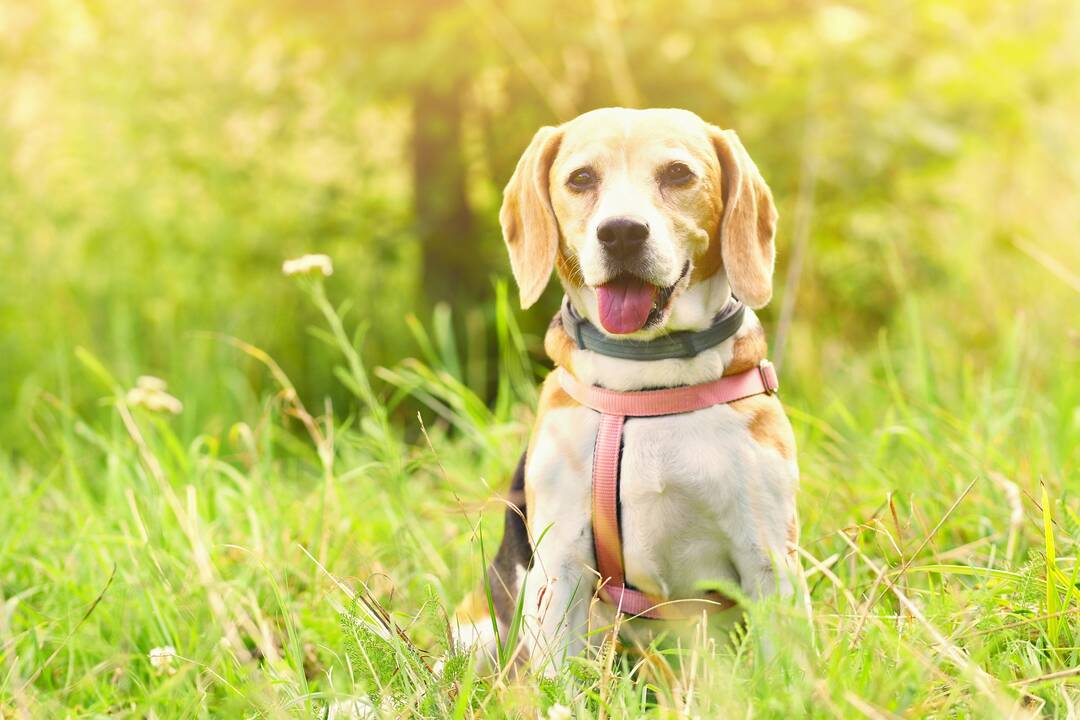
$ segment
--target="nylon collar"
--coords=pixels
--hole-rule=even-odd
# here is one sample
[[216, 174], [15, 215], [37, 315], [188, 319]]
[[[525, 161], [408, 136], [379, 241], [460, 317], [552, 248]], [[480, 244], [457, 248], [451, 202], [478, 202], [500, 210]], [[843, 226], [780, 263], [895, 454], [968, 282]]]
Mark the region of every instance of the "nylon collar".
[[700, 331], [678, 331], [649, 340], [617, 339], [605, 334], [577, 312], [565, 296], [561, 311], [562, 325], [579, 349], [592, 351], [613, 358], [641, 361], [651, 361], [680, 358], [691, 358], [723, 342], [735, 334], [741, 325], [746, 307], [735, 298], [731, 299], [714, 319], [710, 327]]

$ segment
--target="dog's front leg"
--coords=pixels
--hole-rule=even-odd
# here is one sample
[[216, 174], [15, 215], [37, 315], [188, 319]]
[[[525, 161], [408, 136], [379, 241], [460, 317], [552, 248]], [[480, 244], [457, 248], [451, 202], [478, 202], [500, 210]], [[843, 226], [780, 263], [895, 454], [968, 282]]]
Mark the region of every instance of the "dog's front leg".
[[[786, 538], [783, 532], [776, 529], [776, 522], [758, 526], [755, 533], [764, 543], [748, 542], [733, 551], [732, 559], [740, 578], [741, 589], [751, 600], [757, 602], [774, 595], [787, 599], [793, 596], [793, 578], [795, 569], [786, 548]], [[758, 633], [761, 655], [767, 664], [776, 658], [777, 639], [774, 628], [767, 623]]]
[[776, 502], [765, 505], [770, 509], [776, 507], [776, 511], [758, 509], [741, 515], [739, 521], [732, 526], [732, 535], [736, 540], [732, 549], [732, 561], [739, 575], [741, 588], [748, 597], [756, 601], [772, 595], [778, 595], [785, 598], [792, 596], [795, 565], [788, 546], [789, 538], [793, 536], [795, 524], [794, 508], [783, 510], [785, 503]]
[[582, 654], [586, 646], [588, 614], [594, 582], [586, 570], [589, 561], [583, 557], [581, 543], [557, 543], [558, 537], [545, 539], [542, 543], [552, 541], [548, 549], [538, 548], [525, 582], [525, 605], [523, 609], [523, 637], [531, 667], [549, 677], [555, 677], [567, 658]]

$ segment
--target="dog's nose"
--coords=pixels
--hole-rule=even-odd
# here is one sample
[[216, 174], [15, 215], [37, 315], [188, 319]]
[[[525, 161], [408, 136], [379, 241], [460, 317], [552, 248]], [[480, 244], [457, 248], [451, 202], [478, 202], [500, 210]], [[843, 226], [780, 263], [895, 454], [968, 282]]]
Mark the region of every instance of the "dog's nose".
[[598, 239], [602, 247], [614, 257], [628, 257], [640, 251], [645, 241], [649, 236], [649, 228], [647, 224], [634, 218], [625, 216], [606, 219], [600, 224], [597, 230]]

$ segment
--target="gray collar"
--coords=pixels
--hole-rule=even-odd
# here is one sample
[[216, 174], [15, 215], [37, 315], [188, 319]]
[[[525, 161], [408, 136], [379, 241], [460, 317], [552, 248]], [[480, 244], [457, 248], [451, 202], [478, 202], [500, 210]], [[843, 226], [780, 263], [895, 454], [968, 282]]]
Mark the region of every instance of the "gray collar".
[[561, 313], [561, 320], [564, 328], [574, 341], [579, 349], [592, 351], [607, 356], [622, 359], [641, 361], [651, 361], [678, 358], [692, 358], [704, 351], [718, 345], [735, 334], [742, 323], [745, 307], [740, 301], [732, 298], [714, 319], [710, 327], [700, 331], [678, 331], [649, 340], [616, 339], [604, 333], [579, 314], [570, 303], [568, 298], [564, 298]]

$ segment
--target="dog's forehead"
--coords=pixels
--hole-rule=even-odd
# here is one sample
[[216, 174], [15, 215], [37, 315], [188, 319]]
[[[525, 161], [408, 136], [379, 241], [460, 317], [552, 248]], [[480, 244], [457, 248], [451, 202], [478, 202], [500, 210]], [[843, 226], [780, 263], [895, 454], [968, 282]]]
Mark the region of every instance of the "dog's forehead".
[[618, 108], [607, 108], [586, 113], [565, 124], [559, 155], [562, 159], [593, 153], [599, 154], [616, 153], [641, 156], [664, 150], [682, 150], [694, 155], [709, 156], [712, 152], [706, 123], [693, 112], [673, 109], [655, 109], [641, 110]]

